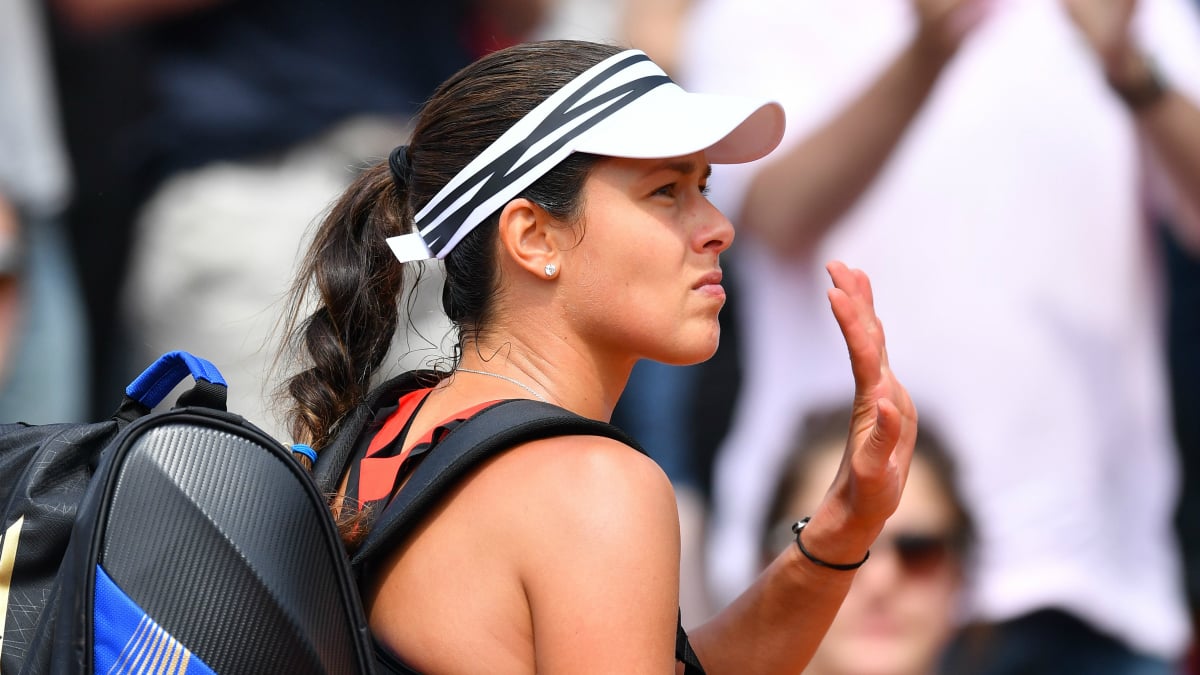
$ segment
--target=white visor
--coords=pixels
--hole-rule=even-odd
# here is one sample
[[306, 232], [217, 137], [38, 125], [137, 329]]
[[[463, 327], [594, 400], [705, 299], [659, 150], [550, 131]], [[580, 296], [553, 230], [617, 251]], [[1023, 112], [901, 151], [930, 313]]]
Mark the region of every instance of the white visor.
[[604, 60], [581, 74], [528, 113], [455, 176], [415, 217], [416, 232], [386, 239], [400, 262], [445, 257], [464, 236], [574, 152], [614, 157], [649, 159], [673, 157], [705, 151], [707, 160], [714, 164], [751, 162], [766, 155], [778, 145], [784, 134], [783, 106], [771, 101], [685, 92], [640, 50], [627, 50]]

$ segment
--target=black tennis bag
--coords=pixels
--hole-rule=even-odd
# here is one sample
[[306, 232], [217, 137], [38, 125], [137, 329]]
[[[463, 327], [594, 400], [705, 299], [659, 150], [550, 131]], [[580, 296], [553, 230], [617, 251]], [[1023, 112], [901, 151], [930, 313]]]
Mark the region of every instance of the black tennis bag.
[[[215, 366], [190, 354], [175, 352], [163, 356], [127, 388], [125, 400], [111, 420], [92, 424], [0, 425], [0, 502], [4, 515], [0, 558], [0, 671], [7, 675], [34, 673], [372, 673], [371, 641], [346, 555], [322, 495], [289, 450], [240, 416], [225, 411], [226, 386]], [[151, 412], [190, 373], [195, 382], [171, 410]]]
[[[368, 535], [352, 556], [352, 566], [360, 581], [371, 577], [376, 566], [405, 539], [455, 486], [485, 460], [520, 444], [546, 438], [567, 435], [592, 435], [613, 438], [644, 454], [640, 445], [616, 426], [581, 416], [551, 404], [521, 399], [498, 401], [465, 420], [449, 423], [436, 446], [423, 455], [402, 488], [394, 495], [374, 520]], [[344, 419], [334, 440], [319, 454], [312, 475], [324, 494], [332, 494], [353, 463], [364, 455], [373, 437], [397, 406], [400, 398], [415, 389], [430, 386], [445, 374], [428, 371], [414, 371], [394, 378], [376, 387], [360, 405]], [[703, 675], [704, 671], [681, 624], [677, 622], [676, 659], [683, 664], [686, 675]], [[376, 668], [382, 673], [416, 673], [380, 646], [375, 645]]]

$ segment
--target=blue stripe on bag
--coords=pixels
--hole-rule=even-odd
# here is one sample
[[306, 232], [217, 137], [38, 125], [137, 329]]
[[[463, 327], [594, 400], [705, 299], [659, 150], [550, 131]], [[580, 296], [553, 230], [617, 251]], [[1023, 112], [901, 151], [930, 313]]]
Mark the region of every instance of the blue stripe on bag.
[[156, 623], [114, 583], [101, 567], [97, 564], [94, 603], [94, 673], [112, 675], [128, 673], [163, 675], [215, 675], [214, 671]]
[[204, 359], [183, 351], [172, 351], [161, 356], [126, 388], [126, 395], [153, 410], [189, 373], [195, 380], [205, 380], [214, 384], [227, 386], [226, 382], [216, 366]]

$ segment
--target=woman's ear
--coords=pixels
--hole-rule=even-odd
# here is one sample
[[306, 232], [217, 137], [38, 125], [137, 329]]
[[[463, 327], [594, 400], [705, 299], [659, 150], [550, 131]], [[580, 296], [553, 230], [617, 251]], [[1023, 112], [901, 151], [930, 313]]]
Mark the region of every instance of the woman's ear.
[[563, 243], [562, 239], [569, 229], [559, 226], [545, 210], [525, 197], [509, 201], [502, 210], [499, 219], [499, 238], [510, 259], [521, 268], [536, 276], [544, 278], [556, 276]]

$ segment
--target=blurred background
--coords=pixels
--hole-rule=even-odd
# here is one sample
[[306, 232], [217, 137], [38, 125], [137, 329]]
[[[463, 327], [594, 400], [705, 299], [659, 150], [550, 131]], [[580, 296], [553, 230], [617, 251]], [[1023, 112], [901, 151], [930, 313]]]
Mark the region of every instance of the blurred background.
[[[1200, 590], [1200, 298], [1200, 147], [1200, 115], [1200, 3], [1193, 0], [514, 0], [351, 0], [0, 0], [0, 419], [37, 423], [102, 419], [116, 409], [125, 385], [161, 352], [184, 348], [214, 361], [230, 381], [230, 407], [287, 441], [273, 398], [277, 321], [298, 254], [323, 211], [360, 170], [403, 142], [422, 101], [452, 72], [488, 52], [528, 39], [589, 39], [643, 48], [687, 89], [774, 97], [788, 109], [788, 138], [772, 156], [749, 165], [715, 169], [712, 198], [738, 226], [738, 243], [723, 262], [729, 298], [716, 357], [687, 369], [639, 363], [614, 420], [644, 442], [677, 487], [684, 546], [681, 601], [685, 626], [703, 621], [747, 583], [779, 538], [780, 503], [812, 508], [798, 490], [821, 464], [805, 454], [824, 412], [850, 403], [850, 370], [824, 299], [823, 263], [837, 257], [871, 274], [893, 361], [951, 467], [912, 497], [854, 590], [811, 673], [1199, 673], [1193, 649]], [[453, 337], [441, 312], [437, 268], [431, 264], [394, 349], [393, 371], [443, 361]], [[972, 523], [969, 547], [947, 514], [960, 512]], [[853, 654], [896, 654], [880, 662]]]

